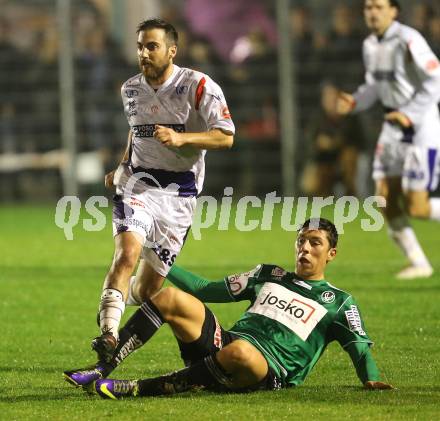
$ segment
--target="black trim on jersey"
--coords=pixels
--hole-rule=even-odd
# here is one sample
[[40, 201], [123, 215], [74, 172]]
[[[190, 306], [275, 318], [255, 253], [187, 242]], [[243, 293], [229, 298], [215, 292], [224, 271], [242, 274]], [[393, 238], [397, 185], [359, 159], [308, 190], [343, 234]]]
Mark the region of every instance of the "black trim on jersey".
[[178, 195], [184, 197], [191, 197], [197, 195], [197, 190], [195, 182], [195, 174], [191, 171], [184, 171], [180, 172], [170, 171], [162, 169], [150, 168], [134, 167], [130, 165], [133, 174], [140, 173], [144, 173], [152, 177], [148, 177], [146, 176], [139, 179], [150, 186], [164, 189], [173, 183], [178, 185]]
[[176, 124], [156, 123], [152, 123], [148, 124], [133, 125], [131, 129], [135, 137], [142, 138], [146, 138], [153, 137], [155, 130], [156, 125], [160, 125], [169, 128], [173, 129], [176, 133], [182, 133], [186, 132], [184, 124]]

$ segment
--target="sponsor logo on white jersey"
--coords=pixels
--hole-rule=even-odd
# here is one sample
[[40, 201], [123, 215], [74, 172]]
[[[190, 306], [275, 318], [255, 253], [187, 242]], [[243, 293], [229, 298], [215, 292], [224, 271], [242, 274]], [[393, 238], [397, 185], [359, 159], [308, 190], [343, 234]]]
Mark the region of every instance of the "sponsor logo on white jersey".
[[345, 311], [346, 318], [351, 331], [357, 332], [357, 333], [362, 336], [366, 336], [366, 332], [363, 329], [361, 320], [357, 306], [353, 305], [351, 305], [349, 310]]
[[272, 276], [281, 278], [282, 277], [287, 273], [285, 270], [279, 267], [274, 267], [276, 268], [272, 269], [271, 274]]
[[248, 312], [259, 314], [275, 320], [284, 325], [305, 341], [318, 323], [325, 315], [327, 311], [323, 306], [315, 301], [305, 297], [282, 286], [274, 283], [265, 283], [258, 295], [256, 300]]
[[244, 273], [231, 275], [227, 277], [227, 279], [231, 293], [234, 295], [238, 295], [246, 289], [249, 278], [255, 275], [255, 273], [262, 267], [259, 264], [257, 267], [250, 271]]

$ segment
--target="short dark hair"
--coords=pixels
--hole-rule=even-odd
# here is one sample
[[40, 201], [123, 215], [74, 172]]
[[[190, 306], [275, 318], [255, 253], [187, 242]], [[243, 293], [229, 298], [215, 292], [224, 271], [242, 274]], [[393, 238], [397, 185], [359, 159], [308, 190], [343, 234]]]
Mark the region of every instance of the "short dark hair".
[[[396, 8], [399, 13], [401, 10], [401, 6], [399, 1], [397, 0], [387, 0], [389, 1], [389, 5], [392, 7]], [[366, 2], [366, 1], [367, 0], [364, 0], [364, 6]]]
[[172, 44], [177, 45], [178, 43], [178, 33], [173, 25], [163, 20], [158, 18], [153, 18], [155, 19], [151, 19], [143, 21], [138, 25], [136, 32], [138, 34], [142, 31], [153, 29], [164, 29], [168, 44]]
[[398, 0], [389, 0], [389, 2], [390, 6], [396, 8], [400, 13], [401, 9], [401, 6]]
[[337, 230], [335, 226], [332, 222], [327, 219], [323, 218], [310, 218], [303, 223], [300, 227], [298, 231], [299, 232], [305, 228], [311, 228], [326, 231], [328, 240], [331, 248], [336, 248], [338, 241], [338, 234]]

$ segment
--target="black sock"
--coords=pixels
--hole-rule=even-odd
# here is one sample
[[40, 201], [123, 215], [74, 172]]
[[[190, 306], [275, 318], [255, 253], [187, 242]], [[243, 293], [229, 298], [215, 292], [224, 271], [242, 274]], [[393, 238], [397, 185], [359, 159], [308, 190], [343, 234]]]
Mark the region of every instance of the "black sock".
[[119, 332], [119, 342], [112, 359], [105, 369], [105, 374], [107, 375], [121, 363], [128, 356], [147, 342], [162, 325], [164, 321], [157, 307], [148, 298], [140, 307], [127, 322]]
[[196, 363], [191, 366], [167, 375], [149, 379], [139, 380], [139, 396], [154, 396], [184, 392], [198, 386], [202, 386], [209, 387], [222, 385], [228, 387], [231, 385], [231, 378], [220, 365], [217, 361], [215, 355], [211, 355]]

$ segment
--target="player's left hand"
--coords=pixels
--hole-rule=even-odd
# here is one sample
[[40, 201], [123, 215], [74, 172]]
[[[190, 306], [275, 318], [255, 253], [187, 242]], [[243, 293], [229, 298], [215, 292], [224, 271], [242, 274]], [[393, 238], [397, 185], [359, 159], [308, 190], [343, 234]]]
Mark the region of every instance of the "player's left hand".
[[165, 127], [160, 125], [156, 125], [155, 130], [153, 135], [155, 139], [162, 143], [163, 145], [168, 146], [179, 147], [184, 145], [184, 142], [182, 138], [179, 133], [170, 128]]
[[390, 384], [378, 381], [368, 381], [364, 383], [364, 388], [368, 390], [390, 390], [395, 388], [391, 385]]
[[385, 115], [385, 120], [390, 122], [399, 124], [402, 128], [407, 128], [412, 126], [411, 120], [404, 114], [398, 111], [393, 111], [386, 114]]

